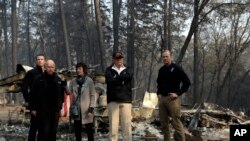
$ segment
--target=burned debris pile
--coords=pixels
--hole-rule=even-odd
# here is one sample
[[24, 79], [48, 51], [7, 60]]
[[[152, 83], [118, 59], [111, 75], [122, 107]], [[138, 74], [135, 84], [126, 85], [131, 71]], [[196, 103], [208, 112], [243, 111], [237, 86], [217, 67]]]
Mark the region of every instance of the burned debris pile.
[[191, 140], [195, 138], [202, 141], [203, 140], [213, 140], [228, 141], [229, 139], [229, 131], [230, 125], [245, 124], [249, 124], [249, 118], [242, 112], [235, 112], [231, 110], [212, 103], [203, 103], [201, 104], [196, 106], [195, 108], [191, 109], [185, 109], [181, 111], [182, 115], [182, 120], [187, 130], [186, 133], [186, 138], [190, 138]]
[[189, 109], [185, 109], [181, 111], [184, 125], [190, 129], [193, 129], [197, 127], [216, 128], [226, 128], [230, 125], [237, 124], [246, 124], [250, 122], [248, 122], [248, 118], [243, 112], [239, 112], [237, 113], [229, 109], [221, 107], [221, 106], [215, 104], [209, 103], [203, 103], [196, 107], [198, 108]]

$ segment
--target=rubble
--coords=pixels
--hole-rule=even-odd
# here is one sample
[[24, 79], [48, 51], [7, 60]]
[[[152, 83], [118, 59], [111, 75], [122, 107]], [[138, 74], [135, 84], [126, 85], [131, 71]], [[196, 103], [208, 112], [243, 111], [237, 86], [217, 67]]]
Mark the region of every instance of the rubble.
[[[191, 137], [200, 137], [204, 140], [214, 140], [229, 141], [229, 126], [233, 124], [250, 124], [249, 119], [241, 112], [237, 113], [233, 111], [211, 103], [203, 103], [195, 108], [189, 109], [181, 109], [181, 118], [183, 123], [186, 128], [186, 135], [189, 135]], [[12, 139], [16, 140], [16, 138], [23, 140], [27, 138], [29, 123], [29, 117], [26, 117], [25, 110], [20, 106], [12, 105], [4, 107], [0, 107], [0, 141], [10, 140]], [[160, 128], [160, 124], [158, 114], [158, 108], [153, 109], [151, 108], [142, 107], [142, 105], [135, 105], [137, 106], [132, 108], [132, 112], [133, 118], [132, 117], [133, 140], [140, 141], [145, 141], [149, 133], [151, 137], [156, 137], [158, 141], [162, 141], [163, 137]], [[95, 137], [98, 141], [103, 141], [107, 140], [108, 134], [108, 118], [107, 109], [104, 107], [99, 107], [96, 112], [96, 116], [98, 124], [98, 128], [96, 128], [96, 132]], [[74, 140], [74, 134], [72, 131], [72, 127], [70, 126], [68, 117], [62, 117], [59, 125], [57, 137], [59, 141], [67, 141]], [[87, 140], [86, 136], [83, 136], [83, 140]], [[170, 134], [174, 134], [172, 129]], [[121, 138], [121, 134], [119, 134], [119, 138]], [[138, 101], [137, 103], [143, 103]], [[23, 116], [25, 115], [25, 121]]]
[[231, 110], [212, 103], [203, 103], [199, 105], [198, 104], [198, 108], [189, 109], [181, 110], [182, 116], [182, 120], [184, 124], [185, 127], [187, 127], [189, 132], [191, 132], [194, 136], [196, 132], [197, 133], [201, 135], [204, 140], [211, 140], [228, 141], [229, 139], [229, 127], [230, 125], [239, 124], [247, 124], [249, 120], [247, 116], [241, 113], [243, 112], [237, 113], [236, 113]]
[[215, 104], [209, 103], [203, 103], [196, 109], [186, 109], [181, 111], [183, 119], [183, 121], [189, 129], [195, 128], [198, 127], [217, 128], [226, 128], [233, 124], [247, 124], [248, 122], [248, 117], [247, 117], [243, 114], [236, 113], [229, 109], [226, 109], [222, 107]]

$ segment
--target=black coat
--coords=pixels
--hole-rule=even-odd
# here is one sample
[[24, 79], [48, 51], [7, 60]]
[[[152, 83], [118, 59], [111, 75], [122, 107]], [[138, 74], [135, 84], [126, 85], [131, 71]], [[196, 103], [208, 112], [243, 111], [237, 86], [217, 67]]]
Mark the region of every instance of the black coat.
[[108, 67], [105, 72], [105, 79], [107, 86], [107, 102], [116, 102], [127, 103], [131, 103], [132, 101], [132, 86], [131, 82], [132, 82], [133, 75], [129, 68], [126, 65], [126, 69], [124, 70], [119, 74], [118, 73], [116, 70], [112, 69], [112, 66], [114, 65], [112, 65]]
[[33, 84], [34, 80], [41, 76], [43, 72], [41, 67], [37, 66], [35, 66], [37, 67], [27, 72], [22, 82], [21, 88], [21, 92], [22, 91], [25, 102], [28, 102], [29, 103], [31, 98], [30, 91], [31, 88]]
[[64, 90], [65, 82], [60, 79], [56, 74], [50, 75], [45, 72], [45, 73], [35, 80], [34, 85], [33, 85], [30, 93], [31, 93], [30, 109], [33, 110], [37, 111], [42, 110], [49, 110], [60, 111], [61, 107], [62, 109]]
[[160, 68], [159, 71], [157, 81], [158, 86], [156, 87], [158, 88], [157, 92], [158, 96], [159, 94], [167, 96], [169, 92], [170, 93], [177, 93], [179, 96], [188, 90], [188, 89], [191, 84], [190, 80], [187, 75], [183, 70], [181, 67], [176, 64], [173, 63], [168, 66], [165, 65]]

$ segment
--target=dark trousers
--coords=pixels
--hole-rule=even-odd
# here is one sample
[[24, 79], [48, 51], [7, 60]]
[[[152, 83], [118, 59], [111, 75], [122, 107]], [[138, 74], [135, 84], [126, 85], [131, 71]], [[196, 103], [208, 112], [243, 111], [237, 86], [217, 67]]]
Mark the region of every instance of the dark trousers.
[[57, 130], [59, 119], [59, 112], [56, 112], [52, 110], [49, 110], [45, 111], [38, 111], [37, 113], [38, 131], [38, 136], [37, 140], [40, 141], [56, 141], [56, 136]]
[[[81, 141], [82, 138], [81, 134], [82, 130], [82, 125], [81, 120], [74, 120], [74, 126], [76, 141]], [[84, 129], [87, 134], [88, 140], [89, 141], [94, 141], [94, 127], [93, 123], [87, 123], [89, 124], [85, 124], [85, 128]]]
[[37, 125], [37, 121], [35, 120], [37, 120], [36, 116], [35, 116], [31, 114], [30, 123], [29, 135], [28, 136], [28, 141], [35, 141], [36, 139], [36, 134], [38, 129]]

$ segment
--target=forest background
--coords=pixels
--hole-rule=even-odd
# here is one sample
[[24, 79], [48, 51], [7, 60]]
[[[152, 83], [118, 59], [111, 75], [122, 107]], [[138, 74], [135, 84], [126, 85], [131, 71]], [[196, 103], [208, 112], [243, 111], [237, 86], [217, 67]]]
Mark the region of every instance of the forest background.
[[[250, 105], [249, 101], [250, 93], [250, 64], [249, 60], [250, 52], [250, 0], [0, 0], [0, 79], [15, 74], [16, 65], [19, 64], [34, 66], [34, 58], [37, 54], [44, 53], [47, 57], [55, 60], [58, 69], [70, 69], [78, 62], [82, 61], [86, 63], [90, 66], [99, 66], [95, 68], [96, 73], [104, 73], [106, 67], [110, 65], [112, 60], [112, 52], [119, 50], [124, 51], [126, 64], [132, 68], [134, 72], [133, 89], [133, 96], [134, 100], [143, 99], [145, 91], [156, 92], [156, 79], [158, 74], [158, 70], [162, 65], [161, 54], [163, 50], [168, 49], [174, 53], [174, 61], [182, 66], [189, 76], [192, 82], [191, 88], [183, 97], [183, 103], [192, 106], [204, 102], [212, 102], [236, 110], [240, 110], [250, 114]], [[15, 100], [20, 101], [21, 95], [19, 94], [14, 96]]]

